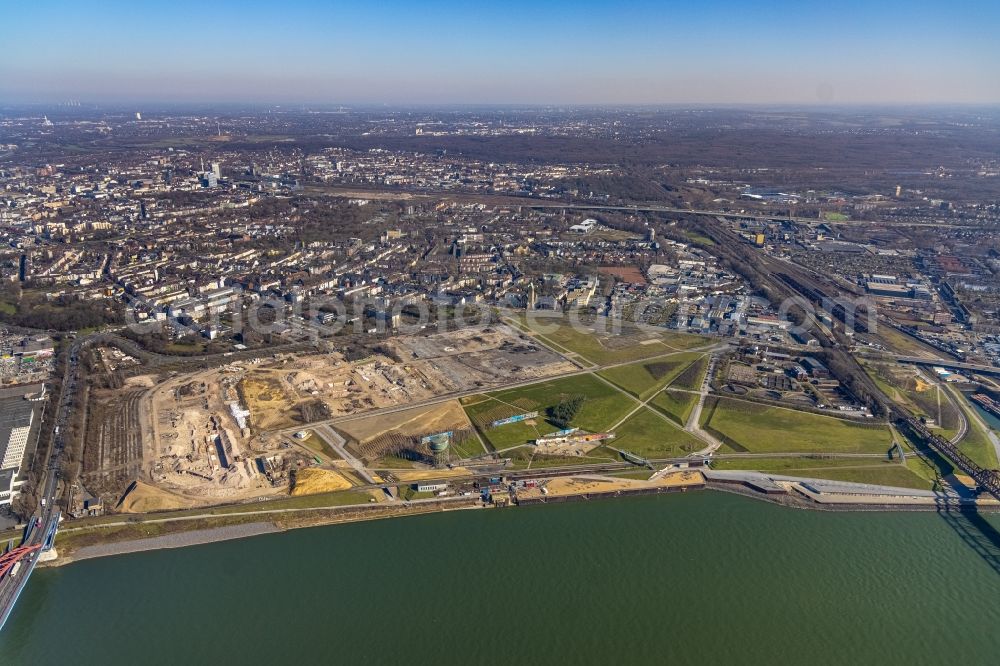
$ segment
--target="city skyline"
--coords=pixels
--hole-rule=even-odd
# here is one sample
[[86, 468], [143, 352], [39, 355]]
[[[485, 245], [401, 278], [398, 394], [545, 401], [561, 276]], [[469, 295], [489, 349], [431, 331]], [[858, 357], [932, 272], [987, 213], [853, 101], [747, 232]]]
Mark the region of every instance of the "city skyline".
[[396, 2], [366, 8], [299, 1], [277, 7], [258, 2], [206, 5], [181, 1], [151, 8], [115, 2], [98, 11], [59, 1], [43, 7], [11, 6], [6, 11], [12, 29], [0, 71], [0, 99], [8, 103], [101, 102], [182, 102], [396, 104], [875, 104], [1000, 103], [1000, 79], [995, 72], [1000, 49], [988, 32], [1000, 19], [1000, 9], [985, 2], [960, 2], [948, 12], [929, 2], [848, 3], [834, 7], [819, 3], [773, 2], [750, 11], [735, 1], [715, 0], [694, 10], [677, 4], [638, 3], [624, 10], [605, 2], [508, 3], [501, 7], [435, 2], [418, 7]]

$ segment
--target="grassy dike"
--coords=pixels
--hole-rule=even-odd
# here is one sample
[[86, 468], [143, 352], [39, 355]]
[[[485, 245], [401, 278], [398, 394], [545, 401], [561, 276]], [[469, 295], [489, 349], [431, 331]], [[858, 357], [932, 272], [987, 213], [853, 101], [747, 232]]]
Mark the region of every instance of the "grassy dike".
[[[477, 496], [422, 499], [400, 502], [350, 503], [359, 493], [355, 491], [343, 491], [250, 505], [239, 505], [202, 510], [177, 511], [140, 515], [119, 515], [68, 522], [60, 531], [55, 541], [59, 558], [41, 566], [58, 566], [82, 559], [164, 548], [173, 548], [294, 529], [483, 507]], [[928, 488], [930, 483], [906, 465], [883, 462], [849, 464], [848, 460], [816, 459], [798, 457], [754, 461], [753, 467], [772, 468], [766, 471], [783, 475], [893, 485], [905, 492], [905, 488]], [[624, 470], [609, 476], [640, 480], [650, 476], [647, 470]], [[718, 469], [748, 469], [743, 460], [718, 460], [714, 466]], [[822, 506], [796, 502], [799, 507], [832, 510], [853, 510], [852, 507]], [[759, 499], [770, 500], [767, 496], [753, 494]], [[226, 529], [247, 526], [245, 531]]]
[[448, 510], [476, 508], [478, 498], [472, 497], [427, 500], [406, 503], [398, 502], [351, 504], [359, 493], [346, 491], [291, 499], [309, 501], [279, 508], [273, 506], [287, 501], [270, 502], [255, 510], [246, 510], [246, 506], [222, 507], [215, 510], [167, 512], [137, 516], [120, 515], [70, 522], [59, 531], [56, 542], [59, 558], [48, 564], [59, 565], [73, 562], [77, 553], [90, 546], [158, 539], [164, 536], [198, 532], [239, 525], [266, 524], [274, 531], [420, 514]]

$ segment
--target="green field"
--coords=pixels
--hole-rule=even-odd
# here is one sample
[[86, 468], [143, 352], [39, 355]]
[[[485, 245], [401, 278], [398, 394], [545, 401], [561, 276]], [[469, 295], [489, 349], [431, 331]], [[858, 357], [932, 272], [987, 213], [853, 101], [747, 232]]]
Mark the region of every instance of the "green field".
[[610, 445], [618, 449], [626, 450], [646, 458], [662, 458], [683, 456], [703, 448], [704, 443], [685, 431], [671, 425], [649, 408], [643, 408], [615, 430], [615, 436]]
[[682, 391], [675, 391], [669, 388], [655, 396], [648, 404], [657, 409], [680, 425], [685, 425], [699, 398], [698, 394]]
[[545, 411], [556, 405], [563, 397], [584, 396], [584, 402], [579, 412], [572, 421], [572, 425], [591, 432], [601, 432], [613, 425], [635, 407], [635, 400], [590, 374], [576, 376], [540, 382], [532, 385], [474, 396], [463, 401], [464, 409], [473, 423], [478, 425], [497, 407], [509, 406], [515, 402], [525, 411], [539, 411], [539, 417], [530, 422], [515, 423], [493, 428], [480, 427], [480, 431], [487, 444], [497, 450], [519, 445], [535, 439], [539, 436], [556, 431], [557, 427], [546, 420]]
[[461, 458], [471, 458], [481, 455], [486, 452], [477, 436], [471, 436], [464, 443], [452, 442], [450, 448], [453, 456]]
[[[909, 409], [918, 416], [923, 416], [934, 420], [936, 424], [933, 428], [938, 435], [950, 440], [958, 433], [961, 420], [960, 414], [948, 396], [938, 393], [945, 390], [938, 385], [931, 385], [922, 380], [918, 381], [918, 376], [912, 369], [904, 369], [895, 364], [869, 362], [862, 364], [868, 374], [891, 400]], [[955, 402], [961, 402], [961, 396], [955, 396]]]
[[676, 351], [683, 351], [707, 345], [711, 341], [700, 336], [660, 330], [648, 332], [624, 325], [620, 333], [611, 333], [600, 329], [608, 320], [602, 317], [595, 318], [595, 327], [589, 329], [570, 326], [570, 320], [563, 316], [550, 317], [544, 316], [527, 317], [523, 315], [515, 323], [524, 330], [533, 332], [542, 341], [564, 353], [575, 354], [592, 363], [602, 365], [642, 360]]
[[632, 364], [610, 368], [597, 373], [602, 377], [643, 400], [648, 398], [658, 391], [672, 382], [700, 358], [700, 354], [688, 352], [654, 360], [642, 361]]
[[829, 452], [882, 453], [887, 451], [893, 440], [888, 426], [861, 425], [843, 419], [731, 399], [707, 400], [702, 417], [702, 426], [720, 437], [730, 449], [739, 452]]
[[647, 469], [638, 470], [621, 472], [613, 472], [606, 475], [609, 476], [619, 478], [644, 481], [648, 480], [653, 473]]
[[933, 486], [943, 474], [953, 473], [955, 468], [949, 463], [945, 463], [932, 460], [926, 460], [918, 455], [914, 454], [907, 456], [906, 465], [914, 474], [924, 479]]
[[684, 234], [690, 241], [706, 246], [711, 246], [715, 245], [715, 241], [705, 235], [690, 231], [685, 231]]
[[918, 356], [923, 355], [929, 352], [936, 355], [938, 352], [933, 348], [889, 325], [879, 325], [877, 336], [886, 348], [894, 352], [906, 355]]
[[979, 426], [978, 422], [970, 412], [971, 408], [966, 404], [964, 396], [959, 395], [955, 398], [968, 420], [968, 431], [966, 435], [959, 443], [959, 449], [979, 465], [987, 469], [996, 469], [998, 465], [995, 449], [986, 432]]
[[837, 480], [921, 489], [933, 489], [935, 476], [917, 456], [909, 456], [906, 465], [887, 460], [880, 461], [851, 458], [816, 458], [798, 457], [719, 459], [712, 461], [713, 470], [751, 470], [798, 477]]
[[412, 469], [415, 467], [414, 462], [397, 456], [388, 455], [382, 457], [372, 467], [375, 469]]
[[363, 504], [369, 502], [371, 495], [365, 491], [345, 490], [331, 492], [297, 496], [279, 500], [238, 505], [233, 505], [207, 511], [214, 514], [224, 514], [245, 511], [331, 507], [353, 504]]
[[905, 466], [896, 464], [879, 467], [838, 468], [829, 468], [803, 473], [803, 476], [810, 476], [815, 478], [890, 486], [926, 490], [930, 490], [934, 486], [933, 482], [919, 476]]
[[305, 439], [299, 441], [304, 447], [317, 454], [332, 460], [338, 460], [342, 458], [336, 452], [325, 440], [314, 433], [310, 433]]
[[919, 414], [923, 413], [919, 406], [911, 399], [907, 391], [902, 387], [898, 386], [891, 380], [889, 375], [885, 370], [885, 364], [880, 364], [862, 363], [863, 366], [867, 373], [875, 382], [880, 390], [893, 401], [911, 409]]
[[514, 446], [519, 446], [534, 440], [541, 436], [556, 431], [556, 427], [548, 423], [543, 416], [531, 422], [516, 423], [481, 431], [483, 438], [494, 450], [499, 451]]
[[681, 373], [677, 377], [670, 385], [671, 388], [677, 388], [691, 390], [700, 390], [704, 380], [708, 365], [708, 356], [702, 354], [696, 361], [689, 366]]
[[889, 460], [825, 457], [821, 457], [817, 455], [807, 455], [793, 456], [783, 457], [748, 457], [716, 458], [711, 462], [712, 469], [725, 470], [749, 470], [796, 476], [808, 476], [812, 471], [834, 468], [850, 468], [879, 466], [887, 464], [899, 464]]
[[146, 514], [114, 514], [93, 518], [84, 518], [73, 522], [73, 528], [91, 527], [125, 520], [139, 520], [138, 515], [146, 516], [152, 519], [193, 517], [200, 516], [224, 516], [237, 513], [251, 513], [269, 510], [311, 509], [368, 503], [372, 496], [365, 490], [346, 490], [295, 496], [288, 496], [261, 501], [200, 508], [151, 512]]
[[434, 492], [428, 491], [417, 491], [411, 484], [407, 484], [398, 486], [398, 495], [401, 500], [408, 501], [433, 498], [435, 496]]

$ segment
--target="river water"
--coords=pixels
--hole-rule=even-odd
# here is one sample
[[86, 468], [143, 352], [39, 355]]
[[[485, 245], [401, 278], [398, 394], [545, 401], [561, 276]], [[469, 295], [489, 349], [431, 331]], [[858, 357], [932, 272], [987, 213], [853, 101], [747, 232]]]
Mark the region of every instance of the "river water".
[[309, 529], [170, 551], [158, 551], [93, 560], [36, 572], [0, 637], [0, 664], [451, 664], [496, 663], [560, 664], [705, 663], [775, 664], [920, 663], [995, 664], [1000, 653], [1000, 519], [947, 519], [935, 513], [828, 513], [790, 509], [723, 493], [697, 492], [690, 494], [439, 514]]
[[989, 426], [994, 431], [1000, 433], [1000, 419], [987, 411], [977, 403], [970, 400], [969, 403], [977, 412]]

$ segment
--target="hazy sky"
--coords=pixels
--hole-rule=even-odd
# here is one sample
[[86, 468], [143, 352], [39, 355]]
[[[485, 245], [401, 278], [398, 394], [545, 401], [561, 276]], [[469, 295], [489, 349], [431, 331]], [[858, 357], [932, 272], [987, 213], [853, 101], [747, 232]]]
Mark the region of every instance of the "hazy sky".
[[356, 2], [285, 0], [227, 2], [218, 0], [116, 1], [0, 0], [0, 102], [57, 102], [76, 99], [86, 102], [153, 101], [383, 103], [872, 103], [1000, 102], [1000, 0], [772, 1], [703, 0], [620, 3], [587, 0], [476, 2]]

